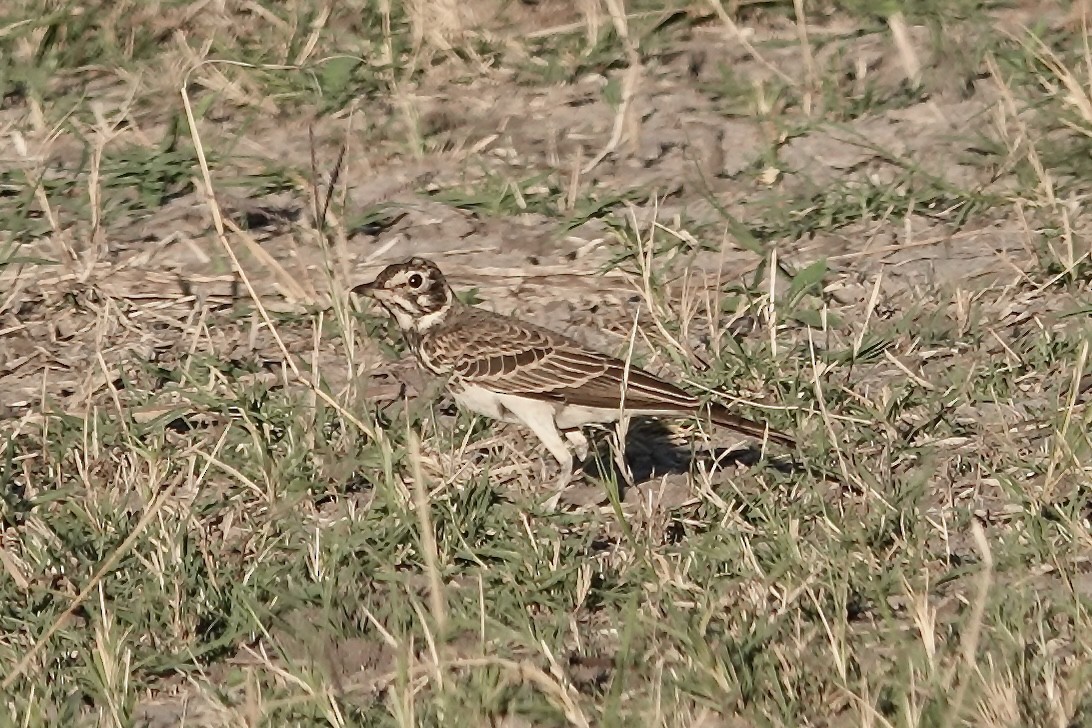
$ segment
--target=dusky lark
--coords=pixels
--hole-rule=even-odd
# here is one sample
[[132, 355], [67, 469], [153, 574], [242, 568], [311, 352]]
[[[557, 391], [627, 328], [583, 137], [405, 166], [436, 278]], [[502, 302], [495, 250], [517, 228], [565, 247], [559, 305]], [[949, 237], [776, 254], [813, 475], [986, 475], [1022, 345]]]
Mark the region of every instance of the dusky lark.
[[759, 422], [740, 417], [714, 401], [706, 404], [677, 386], [617, 358], [597, 352], [568, 337], [536, 325], [459, 302], [436, 263], [418, 256], [401, 263], [389, 265], [372, 282], [354, 287], [352, 292], [370, 297], [382, 305], [397, 323], [409, 348], [424, 369], [447, 380], [447, 386], [457, 404], [479, 415], [524, 425], [538, 437], [561, 466], [561, 486], [569, 480], [573, 471], [573, 455], [566, 438], [582, 460], [587, 454], [587, 442], [580, 430], [584, 425], [619, 421], [623, 407], [627, 414], [682, 417], [707, 414], [714, 423], [758, 439], [766, 439], [792, 448], [794, 439]]

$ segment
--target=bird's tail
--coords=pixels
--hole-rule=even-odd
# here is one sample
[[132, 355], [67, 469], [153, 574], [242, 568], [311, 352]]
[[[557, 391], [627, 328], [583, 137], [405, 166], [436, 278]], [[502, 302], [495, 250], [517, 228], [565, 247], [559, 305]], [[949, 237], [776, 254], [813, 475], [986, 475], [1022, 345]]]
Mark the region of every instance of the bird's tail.
[[713, 402], [709, 406], [710, 418], [715, 424], [735, 430], [741, 433], [760, 440], [766, 439], [789, 448], [795, 448], [796, 442], [792, 437], [771, 428], [768, 424], [748, 419], [733, 413], [723, 405]]

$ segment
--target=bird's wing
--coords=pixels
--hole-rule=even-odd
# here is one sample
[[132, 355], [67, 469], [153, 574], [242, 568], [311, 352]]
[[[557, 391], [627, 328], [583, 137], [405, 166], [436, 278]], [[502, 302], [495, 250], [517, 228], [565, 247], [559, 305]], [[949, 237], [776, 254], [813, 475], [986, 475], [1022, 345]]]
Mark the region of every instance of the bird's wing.
[[480, 326], [439, 333], [433, 339], [435, 355], [443, 356], [453, 373], [466, 383], [475, 384], [503, 393], [596, 408], [618, 408], [625, 388], [625, 408], [637, 410], [693, 411], [701, 402], [678, 387], [634, 366], [630, 366], [627, 373], [625, 363], [619, 359], [593, 351], [568, 338], [540, 328], [498, 318], [482, 321]]
[[[590, 350], [574, 340], [543, 328], [495, 315], [473, 316], [469, 325], [435, 333], [432, 338], [432, 355], [443, 367], [466, 383], [479, 385], [502, 393], [586, 407], [614, 409], [620, 406], [625, 388], [625, 407], [630, 410], [686, 413], [698, 411], [700, 401], [675, 385], [632, 365], [627, 369], [623, 360]], [[770, 428], [766, 424], [736, 415], [719, 403], [710, 403], [707, 411], [715, 423], [761, 439], [765, 437], [790, 447], [794, 444], [791, 437]]]

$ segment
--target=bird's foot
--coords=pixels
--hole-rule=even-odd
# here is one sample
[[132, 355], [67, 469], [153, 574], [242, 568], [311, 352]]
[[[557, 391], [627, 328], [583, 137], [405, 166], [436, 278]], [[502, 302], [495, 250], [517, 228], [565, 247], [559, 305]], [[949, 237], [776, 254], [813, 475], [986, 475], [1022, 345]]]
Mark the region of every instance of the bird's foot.
[[573, 480], [574, 474], [571, 461], [568, 468], [563, 467], [554, 483], [553, 492], [551, 496], [543, 503], [547, 511], [552, 512], [556, 510], [560, 501], [561, 496]]
[[587, 459], [590, 451], [589, 442], [587, 438], [580, 429], [573, 429], [564, 432], [565, 437], [573, 448], [576, 459], [582, 463]]

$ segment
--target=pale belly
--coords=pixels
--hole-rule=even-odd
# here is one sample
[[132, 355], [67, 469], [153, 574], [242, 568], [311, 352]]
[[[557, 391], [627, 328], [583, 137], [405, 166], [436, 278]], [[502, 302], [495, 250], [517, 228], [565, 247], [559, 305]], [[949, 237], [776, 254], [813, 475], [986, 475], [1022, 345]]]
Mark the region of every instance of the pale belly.
[[457, 388], [452, 388], [451, 393], [457, 405], [469, 411], [483, 416], [508, 422], [519, 422], [504, 405], [505, 396], [477, 386], [469, 385], [462, 385]]
[[519, 423], [524, 420], [513, 412], [526, 412], [529, 407], [544, 414], [549, 410], [557, 428], [563, 430], [578, 428], [591, 424], [616, 422], [620, 415], [618, 409], [596, 408], [562, 404], [505, 394], [500, 394], [474, 385], [461, 385], [458, 389], [452, 388], [452, 395], [457, 405], [477, 414], [506, 422]]

